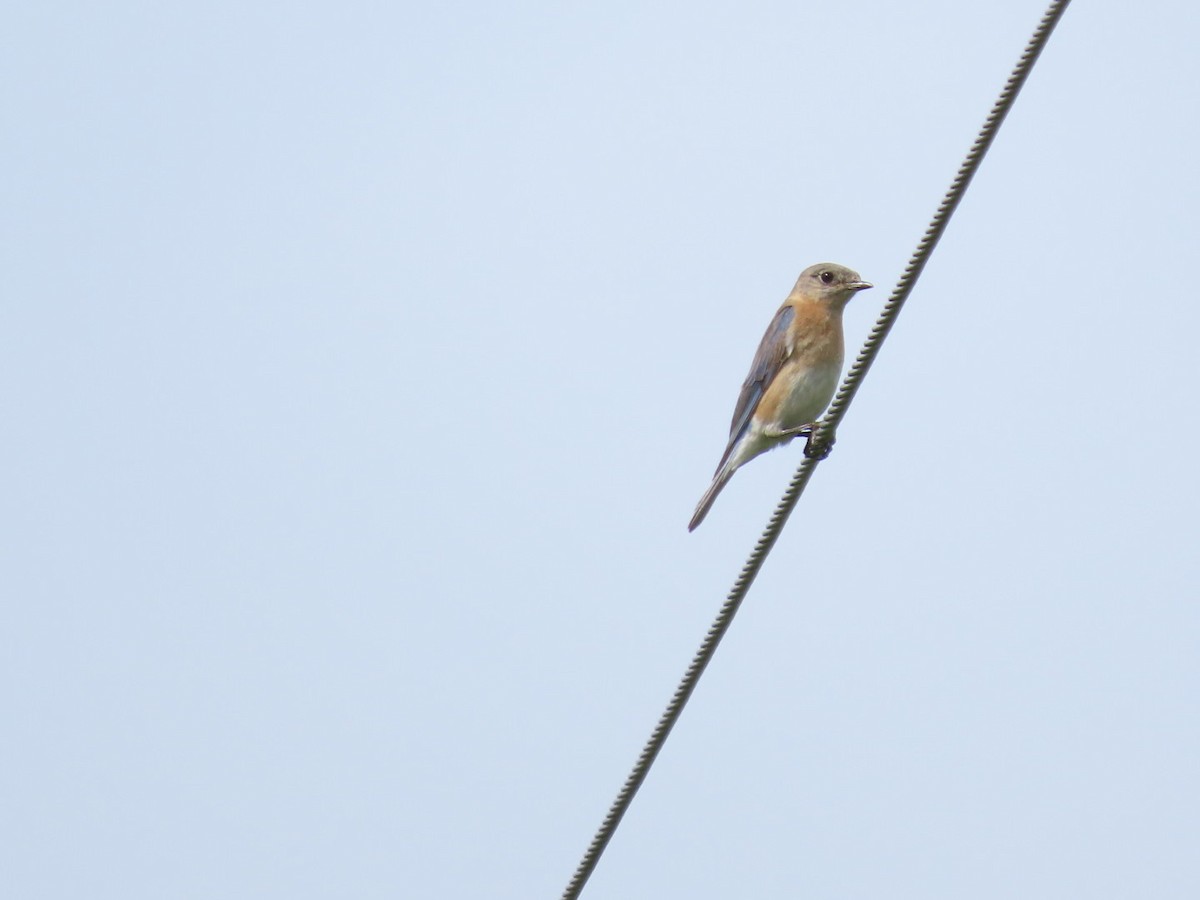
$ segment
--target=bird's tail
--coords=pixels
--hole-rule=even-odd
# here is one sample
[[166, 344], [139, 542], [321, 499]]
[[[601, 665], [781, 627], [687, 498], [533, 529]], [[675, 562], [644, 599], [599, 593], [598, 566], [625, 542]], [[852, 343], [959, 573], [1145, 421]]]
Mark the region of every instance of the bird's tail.
[[736, 470], [736, 466], [731, 466], [726, 463], [719, 468], [711, 484], [699, 501], [688, 527], [689, 532], [693, 531], [702, 523], [719, 494], [728, 482]]

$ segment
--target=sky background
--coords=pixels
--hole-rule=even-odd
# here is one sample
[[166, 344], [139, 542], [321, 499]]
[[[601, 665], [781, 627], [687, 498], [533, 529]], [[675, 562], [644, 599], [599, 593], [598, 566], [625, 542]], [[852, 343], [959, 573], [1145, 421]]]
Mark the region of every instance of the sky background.
[[[742, 468], [696, 534], [685, 525], [722, 451], [732, 407], [762, 331], [802, 267], [829, 259], [878, 284], [847, 310], [848, 355], [861, 343], [1046, 5], [1041, 0], [615, 3], [12, 3], [0, 13], [0, 395], [4, 508], [0, 533], [0, 894], [15, 898], [539, 898], [559, 896], [801, 458], [798, 444]], [[1138, 6], [1099, 0], [1069, 8], [740, 614], [584, 893], [585, 898], [1193, 898], [1200, 895], [1200, 569], [1197, 399], [1200, 7], [1183, 1]]]

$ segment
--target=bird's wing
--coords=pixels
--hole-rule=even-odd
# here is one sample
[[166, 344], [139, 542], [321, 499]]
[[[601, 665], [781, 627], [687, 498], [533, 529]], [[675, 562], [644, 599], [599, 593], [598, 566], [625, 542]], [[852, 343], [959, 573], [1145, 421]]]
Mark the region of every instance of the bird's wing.
[[742, 387], [731, 423], [730, 436], [721, 465], [723, 464], [746, 431], [753, 415], [767, 388], [775, 378], [787, 357], [787, 331], [796, 314], [792, 305], [784, 305], [777, 313], [765, 333], [756, 352], [750, 371]]

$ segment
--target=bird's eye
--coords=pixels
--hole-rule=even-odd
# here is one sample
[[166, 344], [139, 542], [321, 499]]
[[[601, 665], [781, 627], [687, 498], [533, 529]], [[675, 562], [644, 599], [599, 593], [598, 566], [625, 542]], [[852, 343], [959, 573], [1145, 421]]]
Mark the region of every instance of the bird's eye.
[[834, 280], [833, 274], [829, 271], [822, 271], [818, 276], [821, 282], [826, 285], [830, 285]]

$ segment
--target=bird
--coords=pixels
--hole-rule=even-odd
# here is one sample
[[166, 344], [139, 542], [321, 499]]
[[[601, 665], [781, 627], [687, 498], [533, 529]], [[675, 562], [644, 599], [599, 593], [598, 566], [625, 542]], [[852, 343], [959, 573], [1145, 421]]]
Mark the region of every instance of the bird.
[[735, 406], [728, 442], [710, 485], [697, 505], [687, 530], [694, 531], [703, 521], [717, 497], [739, 467], [768, 450], [788, 444], [795, 436], [807, 436], [805, 455], [823, 459], [833, 442], [825, 438], [820, 449], [813, 446], [814, 423], [831, 401], [836, 391], [844, 359], [842, 315], [845, 306], [860, 291], [873, 287], [847, 266], [822, 262], [804, 269], [763, 336]]

